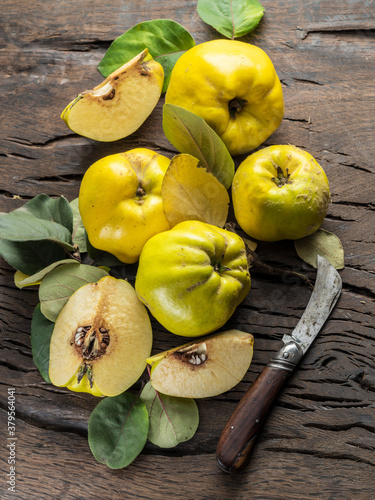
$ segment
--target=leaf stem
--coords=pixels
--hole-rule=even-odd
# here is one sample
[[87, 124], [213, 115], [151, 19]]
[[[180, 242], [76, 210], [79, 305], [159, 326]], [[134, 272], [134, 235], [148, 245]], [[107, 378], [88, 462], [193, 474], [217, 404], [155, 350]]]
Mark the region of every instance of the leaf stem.
[[[268, 264], [260, 258], [258, 254], [249, 247], [245, 241], [248, 263], [264, 271], [270, 274], [279, 274], [287, 276], [291, 276], [296, 277], [303, 281], [306, 285], [313, 289], [313, 285], [306, 275], [290, 270], [286, 270], [276, 266], [272, 266]], [[227, 223], [225, 226], [226, 229], [235, 233], [238, 234], [235, 223]]]

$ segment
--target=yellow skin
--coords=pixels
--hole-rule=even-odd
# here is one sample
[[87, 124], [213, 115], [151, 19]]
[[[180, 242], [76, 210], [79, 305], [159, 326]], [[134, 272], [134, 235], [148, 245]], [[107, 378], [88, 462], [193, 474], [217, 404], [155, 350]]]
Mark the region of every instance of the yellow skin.
[[170, 225], [165, 216], [161, 196], [161, 186], [164, 175], [170, 163], [168, 158], [148, 149], [142, 148], [137, 148], [124, 153], [115, 154], [105, 157], [91, 165], [84, 175], [79, 192], [79, 209], [90, 243], [96, 248], [109, 252], [125, 263], [135, 263], [138, 259], [144, 245], [148, 239], [158, 233], [169, 229]]
[[135, 286], [139, 298], [148, 308], [154, 317], [167, 329], [176, 335], [195, 337], [207, 334], [221, 327], [230, 317], [246, 296], [250, 288], [250, 279], [245, 248], [243, 240], [236, 234], [199, 221], [186, 221], [176, 225], [170, 230], [155, 236], [146, 243], [140, 257]]
[[265, 148], [251, 155], [242, 162], [235, 173], [232, 185], [232, 195], [234, 211], [237, 222], [246, 233], [255, 239], [271, 242], [286, 239], [294, 240], [310, 235], [318, 229], [324, 220], [330, 200], [329, 182], [323, 169], [309, 153], [291, 145], [277, 145]]
[[166, 95], [165, 102], [182, 107], [204, 118], [222, 139], [232, 155], [247, 153], [256, 148], [268, 138], [280, 125], [284, 112], [284, 103], [281, 85], [271, 60], [262, 49], [247, 43], [231, 40], [214, 40], [197, 45], [190, 49], [179, 58], [172, 72], [170, 83]]

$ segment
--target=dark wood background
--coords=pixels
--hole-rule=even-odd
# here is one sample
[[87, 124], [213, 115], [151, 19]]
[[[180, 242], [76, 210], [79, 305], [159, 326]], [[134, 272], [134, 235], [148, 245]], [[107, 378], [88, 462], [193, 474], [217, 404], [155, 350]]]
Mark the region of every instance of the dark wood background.
[[[200, 427], [192, 440], [168, 451], [148, 444], [140, 456], [126, 469], [113, 471], [95, 461], [87, 444], [87, 420], [99, 399], [46, 385], [32, 362], [30, 343], [30, 321], [38, 300], [36, 289], [18, 290], [13, 283], [13, 269], [0, 260], [1, 326], [0, 400], [1, 460], [0, 497], [23, 499], [179, 499], [348, 499], [373, 500], [375, 496], [375, 387], [374, 278], [375, 270], [374, 163], [374, 3], [364, 0], [262, 0], [267, 13], [256, 31], [243, 39], [264, 49], [272, 59], [282, 82], [286, 104], [285, 119], [265, 145], [292, 143], [310, 152], [325, 169], [331, 184], [332, 202], [323, 227], [339, 236], [345, 249], [345, 269], [341, 271], [344, 291], [333, 314], [277, 401], [259, 439], [247, 470], [236, 478], [222, 473], [215, 460], [215, 450], [220, 433], [242, 395], [280, 346], [283, 333], [290, 333], [304, 310], [311, 292], [306, 285], [293, 278], [252, 268], [252, 291], [227, 325], [251, 332], [255, 338], [255, 356], [246, 377], [236, 388], [218, 397], [199, 401]], [[96, 0], [3, 0], [0, 17], [0, 106], [1, 114], [0, 159], [1, 166], [0, 211], [9, 212], [39, 193], [76, 199], [82, 175], [91, 163], [108, 154], [144, 145], [171, 157], [176, 153], [164, 136], [161, 125], [163, 98], [145, 124], [134, 135], [113, 144], [102, 144], [74, 135], [60, 119], [60, 112], [77, 93], [102, 81], [96, 67], [112, 40], [137, 23], [149, 19], [170, 18], [185, 26], [199, 43], [221, 36], [200, 20], [193, 0], [114, 0], [109, 3]], [[314, 280], [315, 271], [297, 257], [292, 243], [285, 242], [258, 246], [258, 255], [270, 265], [302, 272]], [[16, 388], [17, 430], [16, 494], [7, 494], [7, 388]], [[182, 343], [154, 322], [155, 352]]]

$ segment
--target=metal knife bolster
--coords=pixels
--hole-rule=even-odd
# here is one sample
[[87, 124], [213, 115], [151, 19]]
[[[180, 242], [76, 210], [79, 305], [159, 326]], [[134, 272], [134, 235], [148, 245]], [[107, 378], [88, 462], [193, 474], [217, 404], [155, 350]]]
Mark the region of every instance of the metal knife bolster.
[[287, 343], [281, 348], [277, 354], [267, 365], [269, 367], [277, 368], [285, 370], [292, 372], [303, 356], [304, 352], [297, 342], [292, 341]]

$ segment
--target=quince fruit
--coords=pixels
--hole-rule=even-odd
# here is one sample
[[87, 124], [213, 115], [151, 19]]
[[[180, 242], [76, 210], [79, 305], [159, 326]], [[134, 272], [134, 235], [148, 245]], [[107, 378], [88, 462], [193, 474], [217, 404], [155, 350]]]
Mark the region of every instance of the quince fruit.
[[284, 239], [299, 239], [314, 233], [321, 225], [326, 215], [330, 200], [330, 191], [328, 179], [323, 169], [309, 153], [291, 145], [275, 145], [263, 149], [247, 157], [240, 165], [235, 174], [232, 185], [232, 196], [235, 218], [243, 230], [250, 236], [258, 240], [272, 242]]
[[97, 282], [85, 285], [77, 290], [69, 299], [62, 309], [56, 321], [51, 339], [50, 350], [49, 376], [52, 384], [80, 392], [88, 392], [96, 396], [115, 396], [123, 392], [135, 383], [142, 374], [147, 364], [145, 359], [151, 354], [152, 342], [152, 329], [147, 310], [137, 297], [133, 287], [126, 281], [107, 276]]
[[145, 50], [108, 76], [102, 83], [91, 90], [87, 90], [79, 94], [73, 101], [68, 104], [62, 113], [61, 117], [69, 128], [77, 134], [99, 141], [106, 142], [118, 140], [128, 136], [137, 130], [151, 113], [155, 107], [161, 95], [164, 79], [164, 71], [162, 66], [152, 58], [147, 49]]
[[125, 152], [107, 156], [99, 160], [89, 167], [82, 180], [79, 195], [79, 208], [83, 224], [86, 230], [90, 243], [96, 248], [111, 253], [124, 263], [135, 263], [138, 259], [144, 244], [149, 238], [162, 231], [170, 229], [170, 225], [164, 213], [161, 195], [162, 182], [170, 161], [167, 157], [145, 148], [138, 148]]
[[177, 335], [195, 337], [210, 333], [220, 328], [231, 316], [237, 307], [245, 298], [250, 288], [250, 278], [244, 242], [237, 234], [200, 221], [183, 221], [169, 230], [152, 237], [144, 246], [140, 256], [135, 286], [138, 296], [158, 322], [171, 332]]
[[196, 342], [191, 342], [148, 358], [147, 362], [151, 365], [151, 373], [150, 380], [153, 387], [158, 391], [164, 394], [177, 397], [196, 398], [210, 397], [218, 395], [229, 390], [239, 383], [246, 373], [252, 360], [254, 339], [252, 335], [238, 330], [230, 330], [210, 336]]
[[182, 107], [202, 117], [221, 138], [232, 155], [247, 153], [260, 145], [280, 126], [284, 112], [284, 102], [281, 84], [271, 60], [263, 50], [253, 45], [235, 40], [212, 40], [195, 46], [184, 53], [178, 60], [174, 66], [166, 95], [165, 102]]

